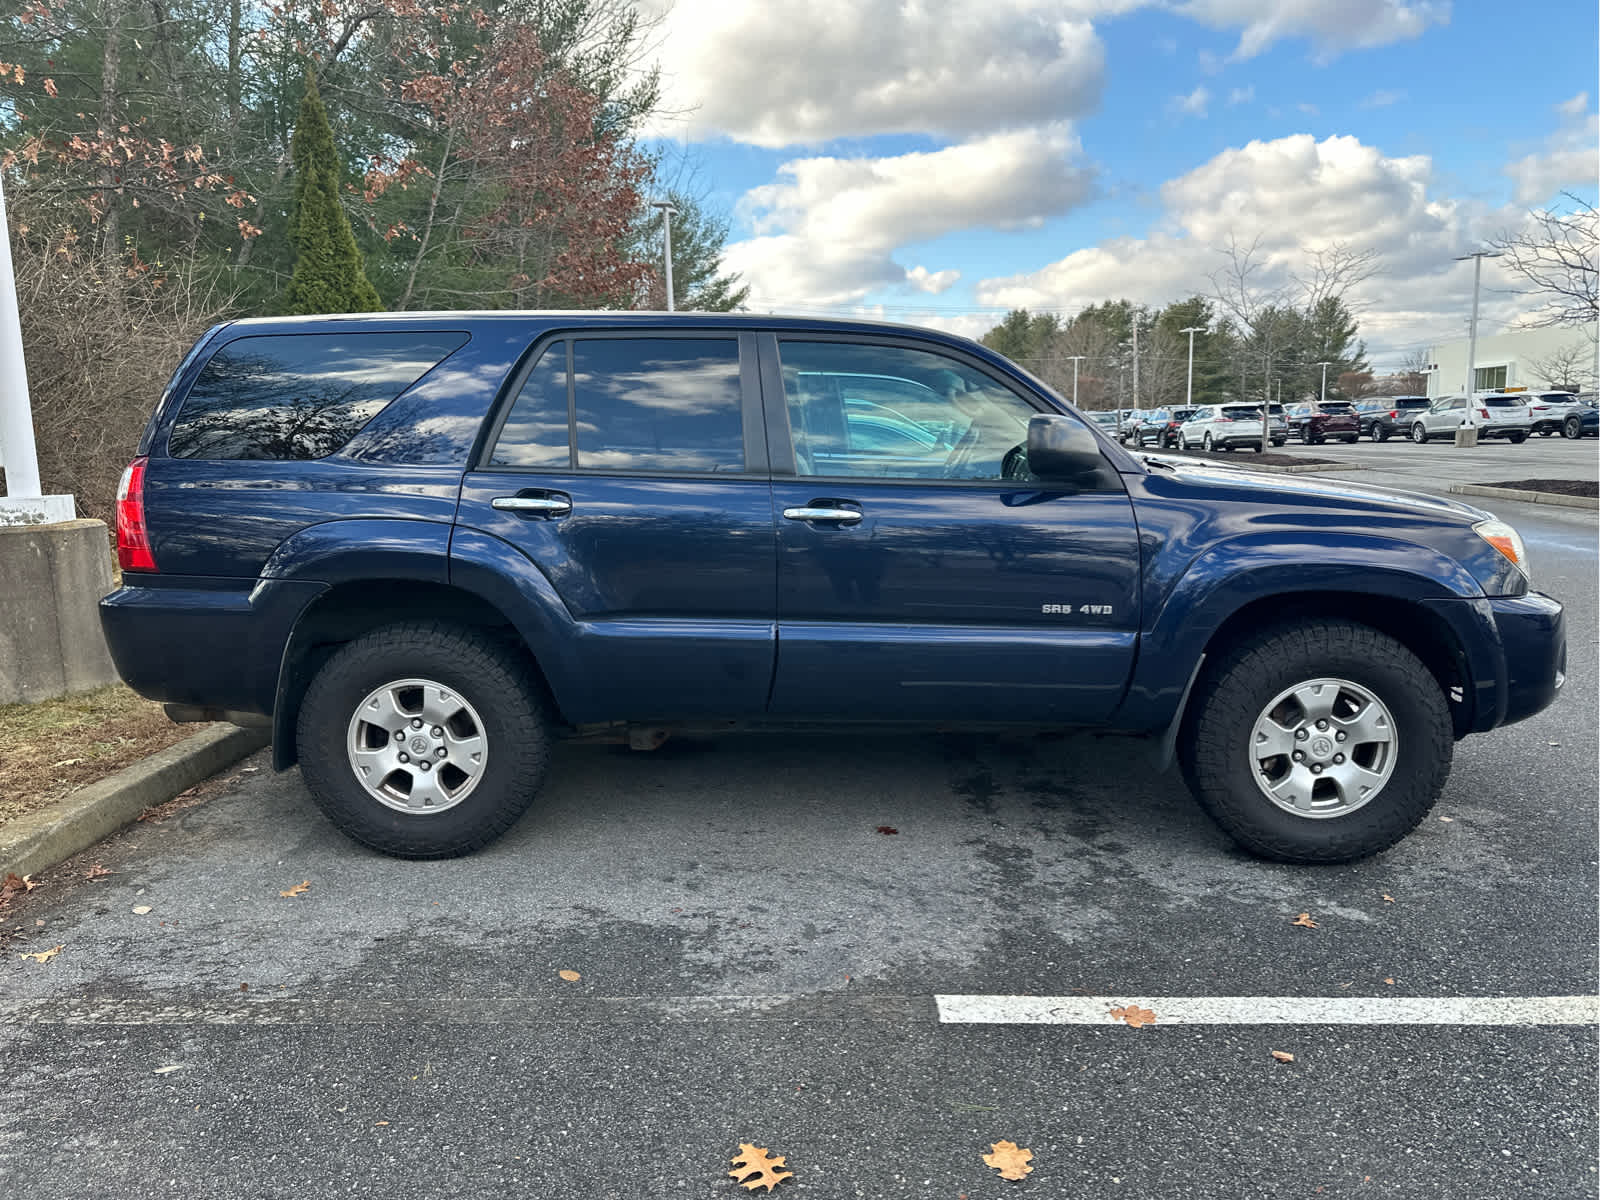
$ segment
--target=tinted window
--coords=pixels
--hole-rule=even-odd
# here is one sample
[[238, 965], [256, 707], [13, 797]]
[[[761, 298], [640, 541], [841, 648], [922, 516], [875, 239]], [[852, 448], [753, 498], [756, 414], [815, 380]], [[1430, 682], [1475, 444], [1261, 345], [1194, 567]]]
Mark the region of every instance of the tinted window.
[[210, 358], [187, 395], [169, 438], [169, 454], [187, 458], [300, 460], [320, 458], [335, 453], [384, 407], [468, 340], [465, 332], [349, 333], [243, 337], [226, 344]]
[[490, 460], [491, 465], [530, 467], [570, 467], [567, 342], [558, 341], [546, 348], [528, 375], [500, 433]]
[[1259, 418], [1261, 414], [1259, 408], [1248, 406], [1229, 406], [1222, 409], [1222, 414], [1227, 417], [1236, 420], [1252, 417]]
[[1352, 406], [1347, 402], [1328, 401], [1321, 403], [1319, 411], [1328, 414], [1348, 414], [1353, 411]]
[[641, 338], [580, 340], [573, 342], [573, 376], [579, 468], [700, 472], [738, 472], [745, 468], [737, 339]]
[[1481, 399], [1481, 403], [1487, 407], [1495, 408], [1514, 407], [1521, 406], [1526, 403], [1525, 398], [1518, 396], [1493, 396]]
[[985, 374], [953, 359], [921, 350], [862, 344], [784, 341], [779, 349], [797, 473], [801, 475], [964, 480], [1002, 480], [1007, 454], [1026, 442], [1027, 422], [1037, 411], [1020, 397]]

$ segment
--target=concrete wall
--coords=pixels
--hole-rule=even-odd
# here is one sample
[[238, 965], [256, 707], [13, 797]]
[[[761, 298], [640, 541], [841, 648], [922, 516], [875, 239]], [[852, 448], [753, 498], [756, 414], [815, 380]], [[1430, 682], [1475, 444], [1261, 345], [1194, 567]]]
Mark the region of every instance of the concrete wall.
[[107, 526], [96, 520], [76, 520], [50, 525], [0, 526], [0, 704], [38, 701], [115, 682], [117, 676], [102, 636], [97, 610], [98, 600], [113, 589]]
[[[1586, 375], [1593, 372], [1594, 334], [1593, 329], [1539, 328], [1478, 337], [1475, 368], [1507, 367], [1505, 387], [1525, 387], [1531, 390], [1548, 390], [1551, 384], [1537, 363], [1564, 351], [1580, 351]], [[1429, 360], [1440, 368], [1429, 375], [1429, 396], [1462, 395], [1465, 384], [1469, 342], [1464, 339], [1430, 347]]]

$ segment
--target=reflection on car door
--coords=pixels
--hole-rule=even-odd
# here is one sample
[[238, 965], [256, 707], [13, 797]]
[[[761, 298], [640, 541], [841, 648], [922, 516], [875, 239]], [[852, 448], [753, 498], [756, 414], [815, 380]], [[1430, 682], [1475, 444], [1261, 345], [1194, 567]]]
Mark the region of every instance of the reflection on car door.
[[[760, 342], [778, 548], [778, 654], [770, 712], [783, 716], [1069, 722], [1101, 720], [1118, 704], [1132, 665], [1138, 619], [1138, 544], [1131, 504], [1123, 489], [1074, 492], [1006, 476], [1036, 405], [976, 364], [905, 344], [873, 340], [802, 340], [763, 335]], [[920, 432], [915, 450], [882, 454], [872, 431], [856, 427], [862, 402], [883, 404]], [[898, 380], [892, 401], [860, 382], [870, 375]]]

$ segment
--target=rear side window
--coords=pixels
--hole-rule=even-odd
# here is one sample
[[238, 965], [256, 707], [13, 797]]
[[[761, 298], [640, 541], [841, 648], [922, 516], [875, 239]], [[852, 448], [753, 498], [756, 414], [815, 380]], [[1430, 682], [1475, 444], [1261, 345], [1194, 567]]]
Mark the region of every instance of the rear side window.
[[230, 342], [212, 355], [190, 389], [169, 436], [169, 454], [175, 457], [223, 460], [304, 460], [322, 458], [338, 451], [383, 408], [467, 341], [466, 332], [350, 333], [248, 336]]
[[1493, 396], [1482, 398], [1481, 403], [1488, 407], [1494, 408], [1519, 407], [1526, 403], [1525, 398], [1518, 396]]
[[745, 468], [739, 349], [737, 338], [578, 338], [552, 344], [541, 355], [518, 394], [489, 459], [490, 466], [693, 473], [742, 472]]

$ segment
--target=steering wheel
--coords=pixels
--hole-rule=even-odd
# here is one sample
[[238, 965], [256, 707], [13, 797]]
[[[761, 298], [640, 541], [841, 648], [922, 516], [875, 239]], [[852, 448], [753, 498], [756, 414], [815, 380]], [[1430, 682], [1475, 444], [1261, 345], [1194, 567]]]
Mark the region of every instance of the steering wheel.
[[1033, 477], [1028, 465], [1026, 453], [1026, 443], [1019, 443], [1008, 450], [1002, 458], [1002, 479], [1020, 481], [1030, 481]]

